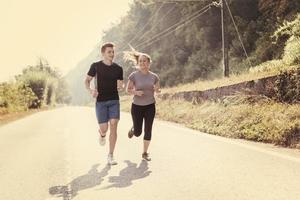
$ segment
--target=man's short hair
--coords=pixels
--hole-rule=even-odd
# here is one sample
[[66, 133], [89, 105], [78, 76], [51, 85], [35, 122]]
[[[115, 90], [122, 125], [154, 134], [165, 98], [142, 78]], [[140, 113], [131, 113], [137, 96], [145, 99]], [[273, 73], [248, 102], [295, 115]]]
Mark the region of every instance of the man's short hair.
[[108, 43], [104, 43], [101, 47], [101, 53], [104, 53], [107, 47], [109, 47], [113, 48], [115, 45], [115, 44], [111, 42], [106, 42]]

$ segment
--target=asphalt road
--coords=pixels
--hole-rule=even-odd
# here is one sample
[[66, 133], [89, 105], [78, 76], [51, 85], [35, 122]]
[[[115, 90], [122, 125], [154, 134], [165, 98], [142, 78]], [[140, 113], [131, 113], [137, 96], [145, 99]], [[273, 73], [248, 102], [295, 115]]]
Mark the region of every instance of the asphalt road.
[[153, 139], [149, 150], [153, 161], [147, 162], [141, 160], [142, 146], [142, 137], [127, 139], [127, 132], [131, 125], [131, 116], [127, 113], [122, 113], [118, 131], [118, 139], [115, 154], [118, 165], [109, 167], [106, 163], [108, 145], [100, 147], [98, 143], [97, 125], [93, 108], [83, 107], [64, 107], [58, 109], [40, 112], [0, 127], [0, 200], [26, 200], [71, 199], [94, 200], [117, 199], [128, 200], [138, 199], [148, 200], [152, 199], [171, 200], [199, 199], [210, 200], [300, 200], [300, 154], [299, 150], [280, 148], [269, 145], [218, 137], [196, 131], [171, 123], [155, 120], [153, 132]]

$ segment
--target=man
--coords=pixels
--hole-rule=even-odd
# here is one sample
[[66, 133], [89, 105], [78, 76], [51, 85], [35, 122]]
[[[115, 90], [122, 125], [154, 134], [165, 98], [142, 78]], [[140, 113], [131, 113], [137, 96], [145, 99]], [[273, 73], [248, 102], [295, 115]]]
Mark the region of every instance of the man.
[[[109, 126], [110, 127], [109, 144], [108, 164], [112, 165], [116, 165], [117, 163], [114, 159], [113, 155], [117, 138], [117, 128], [118, 122], [120, 118], [120, 105], [119, 100], [118, 89], [123, 88], [123, 70], [120, 66], [113, 62], [114, 56], [114, 43], [104, 43], [101, 48], [101, 52], [103, 60], [93, 63], [90, 68], [87, 74], [85, 81], [85, 85], [87, 89], [93, 97], [97, 99], [96, 102], [96, 114], [99, 125], [99, 141], [100, 145], [105, 145], [106, 138], [106, 134]], [[89, 86], [94, 77], [96, 79], [95, 84], [96, 88], [94, 89]]]

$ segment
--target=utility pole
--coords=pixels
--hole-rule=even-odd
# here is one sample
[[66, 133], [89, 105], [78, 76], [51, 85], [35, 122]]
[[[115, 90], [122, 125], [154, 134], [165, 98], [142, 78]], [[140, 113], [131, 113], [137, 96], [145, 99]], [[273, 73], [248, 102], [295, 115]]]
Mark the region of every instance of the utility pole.
[[[226, 0], [219, 0], [219, 3], [215, 2], [212, 2], [212, 5], [216, 6], [221, 8], [221, 16], [222, 34], [222, 59], [223, 71], [224, 77], [229, 77], [229, 67], [228, 50], [228, 43], [227, 30], [227, 26], [226, 22], [227, 22], [225, 14], [226, 9], [224, 10], [225, 5], [226, 7]], [[169, 1], [158, 1], [161, 2], [167, 3], [186, 2], [199, 2], [199, 0], [171, 0]]]
[[224, 8], [225, 2], [224, 4], [224, 0], [220, 0], [221, 11], [221, 15], [222, 33], [222, 45], [223, 63], [223, 69], [224, 75], [225, 77], [229, 77], [229, 73], [228, 56], [228, 48], [227, 35], [224, 33], [228, 32], [225, 30], [227, 30], [225, 22]]

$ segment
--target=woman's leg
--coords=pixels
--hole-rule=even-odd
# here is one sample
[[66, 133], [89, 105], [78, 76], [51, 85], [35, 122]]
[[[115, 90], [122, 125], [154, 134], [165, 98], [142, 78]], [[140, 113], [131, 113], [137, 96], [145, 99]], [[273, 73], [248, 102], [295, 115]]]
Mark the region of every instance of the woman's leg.
[[143, 145], [144, 143], [143, 149], [143, 153], [147, 153], [150, 143], [150, 140], [144, 140]]
[[142, 132], [143, 116], [143, 111], [142, 106], [137, 106], [139, 105], [132, 104], [131, 108], [131, 112], [133, 123], [134, 134], [137, 138], [138, 137], [140, 136]]
[[147, 105], [147, 107], [145, 111], [145, 117], [144, 138], [144, 153], [147, 153], [150, 143], [152, 136], [152, 127], [155, 115], [155, 104], [150, 104], [152, 105]]

